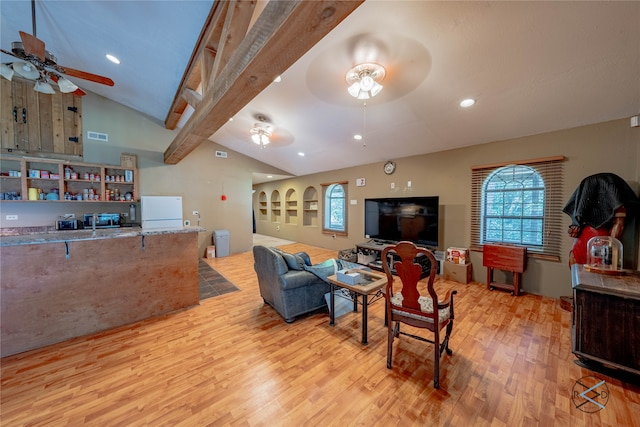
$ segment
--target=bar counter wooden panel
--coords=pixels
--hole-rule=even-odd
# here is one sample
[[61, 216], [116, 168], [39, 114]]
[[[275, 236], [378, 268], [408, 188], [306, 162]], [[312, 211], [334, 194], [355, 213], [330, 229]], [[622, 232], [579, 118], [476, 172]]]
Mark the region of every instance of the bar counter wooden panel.
[[95, 240], [89, 240], [0, 247], [2, 273], [1, 290], [1, 357], [130, 323], [199, 304], [197, 233], [177, 233]]

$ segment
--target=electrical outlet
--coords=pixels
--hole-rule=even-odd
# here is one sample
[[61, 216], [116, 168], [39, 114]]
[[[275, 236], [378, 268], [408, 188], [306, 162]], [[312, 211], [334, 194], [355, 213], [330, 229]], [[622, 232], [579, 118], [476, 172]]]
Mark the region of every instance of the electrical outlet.
[[18, 220], [18, 215], [6, 215], [6, 220]]
[[193, 212], [194, 217], [195, 216], [199, 216], [199, 211], [195, 210]]

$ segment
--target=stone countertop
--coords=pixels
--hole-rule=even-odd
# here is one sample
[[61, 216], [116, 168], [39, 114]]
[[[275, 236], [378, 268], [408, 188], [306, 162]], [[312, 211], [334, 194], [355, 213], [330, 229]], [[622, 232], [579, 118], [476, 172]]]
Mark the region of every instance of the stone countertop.
[[18, 235], [0, 236], [0, 246], [11, 246], [52, 243], [86, 240], [96, 240], [142, 236], [182, 233], [203, 232], [207, 230], [202, 227], [182, 227], [149, 229], [145, 229], [138, 227], [124, 227], [122, 228], [96, 229], [94, 234], [92, 229], [52, 231], [40, 233], [31, 233]]

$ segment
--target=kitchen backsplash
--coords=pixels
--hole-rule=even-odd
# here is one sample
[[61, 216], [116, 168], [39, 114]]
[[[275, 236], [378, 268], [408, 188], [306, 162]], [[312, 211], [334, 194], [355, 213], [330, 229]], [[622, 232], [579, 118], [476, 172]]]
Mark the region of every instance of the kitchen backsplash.
[[[68, 214], [74, 214], [76, 218], [82, 220], [85, 213], [114, 213], [129, 214], [129, 207], [131, 202], [110, 203], [94, 202], [44, 202], [6, 202], [0, 204], [0, 228], [6, 229], [11, 229], [23, 227], [54, 227], [56, 220]], [[139, 202], [137, 205], [139, 212]]]

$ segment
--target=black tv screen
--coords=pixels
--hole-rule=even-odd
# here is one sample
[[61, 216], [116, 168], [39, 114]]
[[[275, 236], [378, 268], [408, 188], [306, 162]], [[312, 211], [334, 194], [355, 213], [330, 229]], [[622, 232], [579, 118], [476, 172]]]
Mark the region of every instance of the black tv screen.
[[439, 196], [423, 197], [381, 198], [365, 199], [365, 237], [386, 242], [408, 241], [431, 248], [436, 248], [440, 245], [438, 240], [439, 208]]

